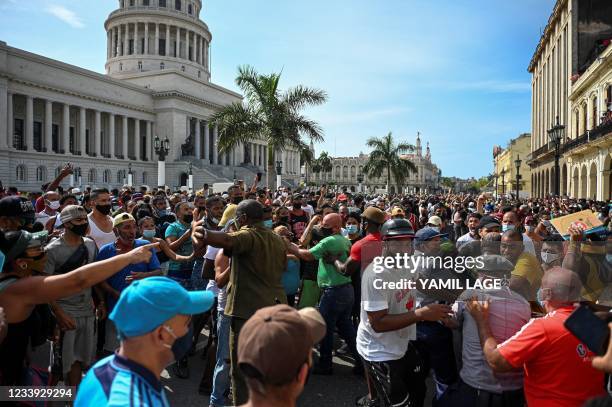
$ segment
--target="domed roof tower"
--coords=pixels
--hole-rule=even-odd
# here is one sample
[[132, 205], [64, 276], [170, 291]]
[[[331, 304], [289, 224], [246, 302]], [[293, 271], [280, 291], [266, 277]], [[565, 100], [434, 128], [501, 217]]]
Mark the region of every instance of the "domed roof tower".
[[202, 0], [119, 0], [119, 8], [111, 13], [105, 22], [105, 27], [107, 34], [107, 51], [106, 74], [121, 79], [136, 77], [166, 70], [177, 70], [204, 82], [210, 81], [210, 44], [212, 37], [207, 25], [199, 17], [202, 7]]

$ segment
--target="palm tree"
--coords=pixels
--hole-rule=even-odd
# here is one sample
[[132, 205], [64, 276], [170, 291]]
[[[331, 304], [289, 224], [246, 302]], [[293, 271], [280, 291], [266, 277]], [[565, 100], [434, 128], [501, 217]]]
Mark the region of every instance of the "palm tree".
[[401, 192], [401, 186], [404, 182], [410, 171], [416, 172], [418, 170], [412, 161], [400, 157], [399, 155], [415, 151], [414, 145], [408, 143], [400, 142], [397, 146], [390, 131], [387, 136], [380, 138], [375, 137], [368, 139], [366, 145], [373, 149], [364, 167], [364, 172], [370, 177], [377, 178], [381, 176], [386, 169], [387, 179], [387, 192], [391, 181], [391, 174], [398, 185], [398, 192]]
[[310, 88], [299, 85], [283, 92], [279, 90], [280, 73], [272, 73], [268, 75], [260, 74], [251, 66], [246, 65], [238, 67], [238, 75], [235, 81], [244, 93], [245, 98], [243, 102], [235, 102], [226, 106], [212, 117], [212, 121], [218, 125], [219, 133], [219, 150], [223, 152], [230, 151], [241, 143], [245, 143], [262, 138], [266, 141], [268, 147], [267, 168], [267, 179], [270, 174], [275, 174], [274, 159], [276, 152], [280, 152], [290, 147], [303, 151], [307, 146], [303, 139], [304, 136], [315, 142], [323, 142], [323, 132], [318, 123], [302, 115], [300, 111], [308, 106], [319, 105], [327, 101], [327, 94], [322, 90]]
[[313, 166], [313, 172], [317, 173], [317, 174], [321, 172], [325, 173], [329, 173], [333, 168], [332, 160], [328, 153], [323, 150], [320, 154], [319, 158], [315, 160], [315, 164]]

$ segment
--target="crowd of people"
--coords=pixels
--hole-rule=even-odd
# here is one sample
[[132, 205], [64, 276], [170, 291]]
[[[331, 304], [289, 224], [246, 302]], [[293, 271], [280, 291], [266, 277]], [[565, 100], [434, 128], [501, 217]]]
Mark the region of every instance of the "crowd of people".
[[[206, 185], [195, 192], [143, 187], [64, 189], [59, 184], [71, 171], [69, 166], [39, 194], [19, 194], [15, 189], [0, 190], [0, 386], [59, 385], [78, 386], [76, 405], [169, 405], [159, 377], [166, 367], [178, 378], [201, 377], [199, 392], [210, 396], [210, 405], [294, 406], [310, 374], [335, 376], [333, 357], [338, 354], [352, 361], [354, 375], [367, 384], [368, 393], [354, 401], [357, 406], [423, 406], [429, 399], [434, 406], [578, 406], [610, 402], [605, 371], [611, 370], [612, 349], [593, 363], [594, 353], [563, 325], [579, 303], [588, 304], [599, 317], [607, 320], [612, 302], [612, 203], [557, 197], [517, 200], [483, 194], [444, 193], [424, 195], [354, 194], [325, 187], [282, 188], [276, 190], [238, 182], [223, 193], [215, 193]], [[376, 257], [410, 257], [481, 258], [480, 266], [461, 270], [423, 262], [414, 270], [395, 266], [374, 267]], [[593, 232], [575, 225], [559, 232], [551, 220], [589, 209], [604, 226]], [[434, 279], [464, 283], [437, 289], [397, 285], [381, 290], [377, 282], [428, 281]], [[205, 327], [209, 328], [203, 354], [207, 359], [204, 370], [195, 372], [189, 361], [199, 349], [196, 345]], [[501, 286], [481, 288], [492, 280], [501, 280]]]

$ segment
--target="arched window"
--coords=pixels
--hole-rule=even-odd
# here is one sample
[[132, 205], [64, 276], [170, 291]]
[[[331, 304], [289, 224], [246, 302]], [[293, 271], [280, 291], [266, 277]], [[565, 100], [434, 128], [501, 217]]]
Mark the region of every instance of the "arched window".
[[142, 71], [143, 67], [142, 61], [138, 61], [138, 70]]
[[38, 166], [36, 170], [36, 181], [38, 182], [42, 182], [46, 181], [46, 168], [43, 166]]
[[165, 69], [165, 65], [164, 62], [161, 62], [160, 65], [160, 70], [164, 70]]
[[175, 9], [180, 11], [181, 10], [181, 6], [182, 0], [175, 0]]
[[107, 169], [108, 170], [104, 170], [103, 175], [103, 182], [104, 184], [108, 184], [111, 183], [111, 171]]
[[127, 181], [125, 173], [125, 170], [119, 170], [117, 173], [117, 183], [119, 184], [123, 184]]
[[353, 179], [356, 175], [356, 168], [355, 166], [351, 166], [351, 176]]
[[97, 181], [97, 174], [95, 169], [93, 168], [89, 170], [88, 178], [88, 182], [91, 183], [96, 183]]
[[166, 0], [159, 0], [159, 7], [166, 7]]
[[343, 166], [343, 172], [342, 177], [344, 178], [348, 178], [348, 166]]
[[25, 165], [21, 164], [16, 167], [16, 180], [19, 182], [25, 182], [26, 180], [26, 169]]
[[123, 67], [123, 63], [120, 63], [119, 66], [119, 70], [122, 71]]
[[55, 178], [57, 178], [61, 172], [62, 171], [62, 167], [56, 167], [55, 172]]
[[193, 13], [193, 9], [191, 4], [189, 4], [188, 7], [188, 14], [192, 15], [191, 14]]
[[145, 185], [149, 182], [147, 182], [148, 180], [148, 175], [146, 171], [143, 171], [142, 176], [142, 184]]

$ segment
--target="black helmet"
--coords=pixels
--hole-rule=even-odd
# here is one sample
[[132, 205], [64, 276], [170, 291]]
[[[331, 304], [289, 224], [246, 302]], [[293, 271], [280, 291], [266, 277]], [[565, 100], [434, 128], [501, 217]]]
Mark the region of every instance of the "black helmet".
[[405, 219], [392, 219], [387, 221], [382, 225], [381, 232], [382, 239], [385, 240], [392, 239], [400, 237], [414, 237], [414, 231], [409, 221]]

